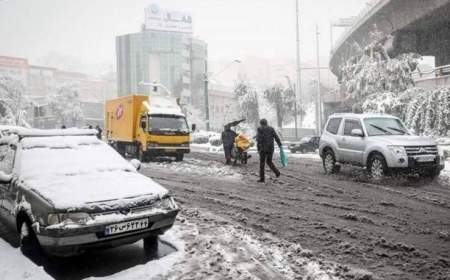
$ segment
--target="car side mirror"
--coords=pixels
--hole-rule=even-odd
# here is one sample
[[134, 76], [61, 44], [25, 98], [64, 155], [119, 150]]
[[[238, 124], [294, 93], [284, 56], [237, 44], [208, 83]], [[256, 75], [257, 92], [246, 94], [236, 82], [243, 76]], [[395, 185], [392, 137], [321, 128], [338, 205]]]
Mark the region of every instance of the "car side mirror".
[[195, 132], [196, 128], [196, 124], [192, 124], [191, 130], [193, 131], [191, 132]]
[[12, 179], [12, 175], [9, 175], [2, 171], [0, 171], [0, 183], [5, 184], [6, 184], [10, 183]]
[[362, 130], [360, 129], [352, 129], [351, 134], [352, 136], [363, 137], [364, 137], [364, 134]]
[[137, 171], [139, 171], [141, 168], [142, 164], [139, 160], [135, 159], [131, 159], [133, 160], [130, 160], [130, 162]]

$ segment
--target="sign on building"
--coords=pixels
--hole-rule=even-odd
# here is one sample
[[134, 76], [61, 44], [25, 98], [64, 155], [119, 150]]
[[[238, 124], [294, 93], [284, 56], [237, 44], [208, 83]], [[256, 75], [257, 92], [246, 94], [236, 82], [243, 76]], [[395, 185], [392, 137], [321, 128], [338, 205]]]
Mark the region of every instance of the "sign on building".
[[187, 33], [192, 34], [192, 18], [190, 14], [185, 12], [165, 10], [161, 9], [158, 4], [152, 4], [145, 9], [145, 28], [148, 30], [165, 31]]

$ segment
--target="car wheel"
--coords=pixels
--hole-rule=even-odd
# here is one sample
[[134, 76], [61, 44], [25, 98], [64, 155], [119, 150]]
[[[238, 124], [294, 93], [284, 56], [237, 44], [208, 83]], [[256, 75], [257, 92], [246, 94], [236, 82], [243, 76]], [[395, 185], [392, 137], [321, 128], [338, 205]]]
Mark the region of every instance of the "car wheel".
[[323, 159], [323, 164], [324, 170], [326, 174], [333, 174], [339, 172], [340, 168], [341, 167], [336, 164], [336, 160], [334, 154], [331, 150], [327, 150], [324, 152]]
[[158, 253], [158, 236], [156, 235], [154, 236], [150, 236], [143, 239], [144, 247], [144, 251], [146, 256], [150, 258], [156, 257]]
[[293, 155], [294, 153], [295, 155], [296, 151], [292, 149], [290, 151]]
[[184, 155], [185, 154], [177, 154], [176, 157], [176, 161], [179, 162], [183, 161]]
[[381, 154], [375, 154], [370, 157], [367, 168], [371, 177], [376, 180], [380, 180], [384, 178], [387, 175], [388, 171], [388, 167], [386, 162], [384, 158]]
[[19, 232], [20, 236], [20, 248], [23, 254], [28, 256], [33, 255], [39, 252], [40, 246], [39, 248], [39, 243], [33, 229], [32, 230], [31, 224], [28, 220], [24, 220], [20, 222]]

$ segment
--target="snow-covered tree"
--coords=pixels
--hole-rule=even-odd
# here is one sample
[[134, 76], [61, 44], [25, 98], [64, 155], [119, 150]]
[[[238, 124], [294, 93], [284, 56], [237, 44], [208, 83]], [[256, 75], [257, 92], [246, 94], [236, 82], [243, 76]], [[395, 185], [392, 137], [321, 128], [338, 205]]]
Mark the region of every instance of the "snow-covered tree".
[[244, 81], [239, 81], [234, 88], [235, 98], [238, 104], [239, 110], [238, 114], [240, 118], [245, 118], [247, 123], [256, 128], [259, 124], [259, 112], [258, 95], [256, 91], [248, 82]]
[[83, 114], [81, 106], [81, 102], [79, 96], [79, 87], [75, 84], [64, 84], [66, 85], [59, 86], [53, 94], [49, 98], [49, 108], [52, 115], [55, 116], [57, 124], [61, 126], [63, 125], [68, 126], [76, 126], [83, 121]]
[[281, 84], [276, 84], [264, 91], [264, 96], [274, 108], [277, 116], [277, 124], [278, 128], [282, 128], [283, 122], [294, 115], [295, 98], [295, 94], [293, 90], [289, 89], [285, 89]]
[[440, 136], [446, 135], [450, 129], [450, 88], [439, 88], [428, 90], [420, 89], [415, 89], [415, 96], [409, 103], [406, 109], [404, 117], [406, 125], [410, 128], [421, 134]]
[[29, 99], [25, 94], [25, 88], [22, 82], [14, 79], [8, 76], [0, 74], [0, 124], [19, 125], [24, 126], [28, 126], [27, 115], [27, 109], [31, 108], [31, 103]]

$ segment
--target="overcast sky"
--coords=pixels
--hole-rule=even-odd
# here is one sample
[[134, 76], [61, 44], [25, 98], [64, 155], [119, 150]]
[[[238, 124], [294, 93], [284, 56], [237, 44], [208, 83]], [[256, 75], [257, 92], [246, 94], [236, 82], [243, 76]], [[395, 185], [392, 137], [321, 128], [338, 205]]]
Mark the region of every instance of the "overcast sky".
[[[80, 57], [84, 63], [108, 63], [115, 64], [115, 36], [138, 31], [144, 20], [144, 7], [156, 1], [146, 0], [0, 0], [0, 54], [28, 58], [32, 63], [52, 51], [64, 54]], [[209, 48], [209, 57], [213, 60], [230, 60], [250, 55], [271, 58], [295, 58], [295, 0], [161, 0], [156, 2], [163, 8], [172, 8], [191, 12], [193, 16], [195, 36], [207, 41]], [[334, 19], [356, 15], [364, 6], [367, 0], [301, 0], [301, 50], [302, 60], [313, 60], [315, 56], [314, 27], [317, 21], [321, 32], [320, 42], [321, 56], [326, 57], [330, 50], [329, 22]]]

